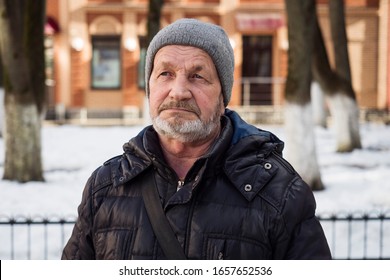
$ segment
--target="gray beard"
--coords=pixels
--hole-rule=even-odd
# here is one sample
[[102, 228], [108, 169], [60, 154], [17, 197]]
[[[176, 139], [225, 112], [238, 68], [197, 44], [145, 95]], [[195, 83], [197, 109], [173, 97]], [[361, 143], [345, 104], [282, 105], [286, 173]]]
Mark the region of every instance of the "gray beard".
[[207, 138], [214, 130], [218, 129], [220, 122], [220, 117], [218, 113], [216, 113], [208, 120], [203, 123], [200, 119], [189, 121], [184, 121], [177, 118], [172, 123], [162, 119], [158, 116], [152, 119], [153, 127], [157, 132], [170, 138], [178, 140], [184, 143], [189, 143], [194, 142], [201, 141]]

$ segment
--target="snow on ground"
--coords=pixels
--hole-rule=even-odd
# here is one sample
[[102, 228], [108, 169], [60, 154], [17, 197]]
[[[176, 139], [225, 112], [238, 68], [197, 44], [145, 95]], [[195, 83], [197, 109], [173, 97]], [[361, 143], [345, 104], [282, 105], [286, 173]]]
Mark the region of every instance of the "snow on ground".
[[[129, 139], [138, 133], [143, 127], [85, 127], [66, 125], [62, 126], [44, 126], [42, 130], [43, 160], [46, 183], [33, 182], [23, 184], [7, 181], [0, 181], [0, 196], [2, 200], [0, 207], [0, 215], [44, 215], [74, 215], [81, 198], [81, 193], [85, 183], [91, 172], [109, 158], [122, 153], [122, 145]], [[390, 209], [390, 126], [373, 123], [361, 125], [361, 133], [363, 149], [348, 153], [340, 154], [335, 152], [335, 140], [332, 129], [316, 128], [316, 144], [322, 179], [326, 187], [325, 191], [315, 192], [318, 212], [323, 213], [349, 211], [384, 211]], [[284, 140], [284, 128], [280, 126], [263, 126], [262, 128], [272, 131]], [[0, 137], [0, 174], [3, 174], [4, 154], [4, 140]]]
[[[70, 125], [57, 126], [45, 125], [42, 130], [42, 138], [44, 173], [46, 182], [42, 183], [34, 182], [22, 184], [8, 181], [0, 180], [0, 196], [2, 200], [0, 207], [0, 218], [21, 216], [38, 217], [74, 217], [77, 213], [77, 207], [81, 199], [81, 194], [85, 183], [91, 172], [109, 158], [122, 153], [122, 145], [141, 130], [140, 126], [128, 127], [123, 126], [109, 127], [85, 127]], [[349, 153], [339, 154], [335, 152], [335, 139], [332, 129], [316, 128], [316, 144], [322, 178], [326, 190], [314, 193], [317, 201], [317, 214], [364, 212], [390, 212], [390, 127], [377, 123], [366, 123], [361, 125], [361, 135], [363, 148]], [[265, 126], [260, 127], [274, 132], [279, 138], [284, 139], [284, 128], [280, 126]], [[4, 163], [4, 141], [0, 137], [0, 177], [3, 173]]]
[[[7, 181], [0, 181], [0, 195], [4, 200], [0, 207], [0, 215], [27, 215], [31, 216], [76, 215], [76, 209], [81, 199], [81, 193], [85, 183], [91, 172], [109, 158], [122, 152], [122, 145], [141, 128], [137, 127], [90, 127], [68, 126], [45, 126], [42, 130], [42, 147], [45, 183], [33, 182], [23, 184]], [[0, 149], [0, 173], [2, 174], [4, 154], [4, 149]]]

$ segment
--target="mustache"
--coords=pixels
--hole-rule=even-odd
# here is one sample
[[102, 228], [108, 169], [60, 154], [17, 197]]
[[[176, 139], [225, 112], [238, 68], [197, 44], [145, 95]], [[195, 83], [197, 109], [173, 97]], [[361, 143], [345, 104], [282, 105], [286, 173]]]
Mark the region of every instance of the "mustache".
[[160, 113], [165, 110], [170, 109], [184, 109], [184, 110], [192, 112], [199, 116], [201, 112], [199, 111], [201, 110], [197, 106], [186, 101], [169, 101], [171, 102], [161, 104], [158, 109], [158, 113]]

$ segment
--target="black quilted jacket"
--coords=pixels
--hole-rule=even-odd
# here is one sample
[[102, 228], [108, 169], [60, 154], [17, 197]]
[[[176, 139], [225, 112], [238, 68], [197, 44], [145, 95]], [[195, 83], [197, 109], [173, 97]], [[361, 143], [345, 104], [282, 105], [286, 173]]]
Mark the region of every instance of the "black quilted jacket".
[[63, 251], [62, 259], [166, 259], [154, 234], [145, 209], [139, 182], [146, 176], [155, 176], [164, 210], [169, 221], [188, 259], [331, 259], [330, 251], [322, 229], [315, 215], [315, 201], [311, 190], [288, 163], [280, 156], [284, 144], [272, 134], [245, 123], [235, 112], [227, 110], [223, 120], [224, 127], [219, 140], [215, 143], [209, 153], [197, 161], [187, 175], [184, 186], [177, 192], [178, 179], [174, 172], [165, 162], [158, 144], [157, 135], [151, 127], [147, 127], [137, 136], [124, 145], [124, 154], [108, 161], [91, 175], [86, 185], [79, 208], [79, 216], [71, 236]]

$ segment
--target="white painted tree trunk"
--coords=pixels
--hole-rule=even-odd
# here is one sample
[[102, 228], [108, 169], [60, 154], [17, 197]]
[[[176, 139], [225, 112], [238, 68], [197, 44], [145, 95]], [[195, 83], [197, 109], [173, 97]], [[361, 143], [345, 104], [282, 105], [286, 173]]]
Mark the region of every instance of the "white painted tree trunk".
[[285, 107], [285, 118], [286, 140], [286, 158], [292, 165], [305, 181], [314, 190], [320, 190], [324, 189], [321, 179], [320, 171], [317, 159], [315, 140], [314, 133], [314, 128], [312, 116], [312, 106], [310, 103], [303, 106], [286, 102]]
[[43, 181], [42, 172], [41, 145], [41, 119], [35, 104], [21, 103], [16, 101], [14, 97], [11, 95], [6, 97], [5, 102], [5, 118], [4, 141], [6, 149], [5, 150], [5, 161], [3, 179], [16, 180], [20, 182], [37, 181]]
[[311, 85], [311, 99], [313, 111], [313, 121], [316, 126], [318, 126], [326, 128], [327, 126], [327, 111], [326, 104], [325, 95], [318, 82], [313, 81]]
[[336, 94], [328, 98], [331, 113], [332, 117], [332, 123], [334, 128], [336, 132], [335, 134], [337, 138], [337, 152], [349, 152], [356, 148], [361, 148], [361, 144], [359, 130], [359, 110], [356, 101], [348, 96], [341, 94]]

